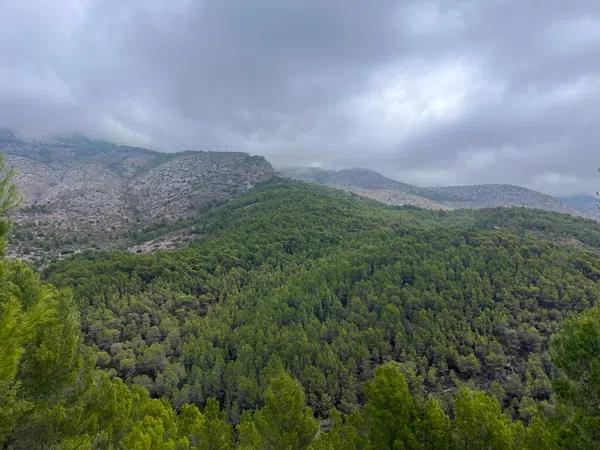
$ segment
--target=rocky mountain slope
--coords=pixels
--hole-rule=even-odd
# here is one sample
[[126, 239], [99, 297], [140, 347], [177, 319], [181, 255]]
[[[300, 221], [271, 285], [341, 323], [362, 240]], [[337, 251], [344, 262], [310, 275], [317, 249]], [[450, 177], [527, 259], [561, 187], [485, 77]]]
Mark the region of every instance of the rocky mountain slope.
[[282, 174], [293, 179], [340, 188], [353, 192], [359, 195], [394, 205], [411, 205], [429, 209], [469, 209], [474, 208], [519, 206], [570, 214], [576, 216], [589, 216], [588, 212], [577, 209], [554, 197], [532, 190], [518, 186], [498, 184], [493, 184], [462, 186], [432, 187], [420, 187], [400, 182], [386, 177], [374, 171], [360, 168], [332, 171], [315, 168], [290, 168], [279, 170]]
[[[57, 139], [49, 141], [24, 141], [9, 133], [0, 132], [0, 150], [16, 173], [15, 181], [23, 198], [22, 205], [11, 214], [15, 224], [9, 254], [42, 264], [58, 256], [70, 254], [89, 248], [128, 248], [133, 251], [143, 252], [179, 246], [199, 233], [188, 222], [210, 208], [245, 192], [257, 184], [273, 177], [275, 171], [264, 158], [237, 152], [195, 152], [163, 153], [141, 148], [124, 146], [78, 137]], [[428, 209], [478, 208], [500, 206], [523, 206], [583, 216], [590, 215], [550, 196], [521, 187], [505, 185], [489, 185], [425, 188], [399, 182], [366, 169], [331, 171], [311, 168], [282, 170], [283, 176], [344, 189], [390, 205], [412, 205]]]
[[81, 138], [59, 139], [54, 141], [30, 142], [20, 140], [11, 135], [0, 135], [0, 150], [6, 155], [7, 163], [16, 171], [15, 182], [23, 198], [22, 204], [12, 215], [17, 245], [9, 250], [14, 254], [34, 260], [55, 249], [67, 253], [73, 250], [90, 247], [123, 247], [131, 244], [134, 236], [141, 236], [149, 229], [197, 215], [208, 207], [221, 203], [248, 190], [257, 183], [269, 179], [273, 174], [273, 168], [264, 158], [237, 152], [197, 152], [161, 153], [141, 148], [127, 147]]
[[560, 200], [572, 207], [582, 211], [586, 213], [591, 217], [598, 218], [600, 215], [599, 203], [600, 199], [596, 196], [590, 195], [574, 195], [572, 196], [560, 197]]

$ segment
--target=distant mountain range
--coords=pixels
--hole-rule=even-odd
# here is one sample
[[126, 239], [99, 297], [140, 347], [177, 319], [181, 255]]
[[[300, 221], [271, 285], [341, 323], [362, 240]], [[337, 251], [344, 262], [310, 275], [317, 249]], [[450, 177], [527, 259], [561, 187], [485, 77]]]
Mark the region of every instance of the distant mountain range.
[[600, 213], [599, 204], [600, 199], [598, 197], [590, 195], [577, 195], [573, 196], [558, 197], [560, 200], [572, 207], [581, 211], [582, 211], [591, 217], [596, 218], [600, 217]]
[[279, 170], [282, 174], [293, 179], [340, 188], [390, 205], [410, 205], [431, 209], [462, 209], [496, 207], [526, 207], [570, 214], [575, 216], [594, 217], [590, 202], [578, 202], [573, 198], [559, 199], [537, 191], [518, 186], [502, 184], [492, 184], [438, 187], [420, 187], [400, 182], [386, 177], [374, 171], [360, 168], [337, 170], [325, 170], [317, 168], [288, 168]]

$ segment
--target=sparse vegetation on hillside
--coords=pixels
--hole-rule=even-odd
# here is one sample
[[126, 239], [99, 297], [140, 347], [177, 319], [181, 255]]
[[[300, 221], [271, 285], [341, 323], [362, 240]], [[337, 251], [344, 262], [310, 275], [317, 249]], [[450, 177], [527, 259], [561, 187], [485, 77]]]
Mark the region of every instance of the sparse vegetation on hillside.
[[493, 184], [458, 186], [430, 187], [420, 187], [407, 184], [385, 177], [374, 171], [359, 168], [334, 171], [313, 168], [285, 169], [281, 172], [294, 179], [340, 188], [354, 192], [359, 195], [393, 205], [411, 205], [431, 209], [465, 209], [499, 207], [524, 207], [571, 214], [577, 216], [588, 216], [587, 212], [573, 207], [561, 200], [542, 193], [518, 186], [510, 185]]

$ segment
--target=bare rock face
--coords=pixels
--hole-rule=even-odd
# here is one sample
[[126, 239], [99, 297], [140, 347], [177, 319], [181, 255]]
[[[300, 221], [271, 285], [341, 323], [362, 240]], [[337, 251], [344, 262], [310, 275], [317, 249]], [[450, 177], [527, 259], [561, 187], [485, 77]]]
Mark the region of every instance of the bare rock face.
[[136, 199], [138, 216], [141, 221], [173, 220], [191, 215], [198, 210], [238, 195], [248, 190], [258, 181], [264, 180], [266, 174], [271, 174], [270, 165], [261, 157], [252, 157], [245, 153], [213, 152], [195, 152], [182, 155], [165, 162], [136, 177], [130, 185], [130, 195]]
[[45, 142], [26, 142], [9, 135], [0, 135], [0, 151], [4, 152], [8, 163], [16, 171], [15, 182], [23, 199], [19, 208], [12, 213], [13, 237], [9, 254], [36, 262], [56, 256], [56, 252], [67, 254], [87, 248], [125, 248], [133, 243], [132, 236], [150, 227], [167, 224], [198, 215], [208, 208], [224, 202], [273, 176], [273, 168], [264, 158], [237, 152], [196, 152], [162, 153], [140, 148], [118, 146], [113, 144], [81, 138], [74, 138]]

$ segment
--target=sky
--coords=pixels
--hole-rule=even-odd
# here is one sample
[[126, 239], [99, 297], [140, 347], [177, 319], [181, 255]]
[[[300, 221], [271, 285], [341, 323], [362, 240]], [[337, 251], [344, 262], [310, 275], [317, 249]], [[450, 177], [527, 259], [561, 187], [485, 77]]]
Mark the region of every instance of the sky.
[[405, 182], [421, 185], [496, 183], [519, 184], [556, 195], [592, 193], [600, 188], [600, 6], [600, 1], [528, 0], [451, 1], [261, 0], [0, 0], [0, 128], [8, 128], [29, 139], [77, 133], [121, 143], [168, 151], [189, 149], [245, 151], [266, 156], [275, 166], [366, 167]]

